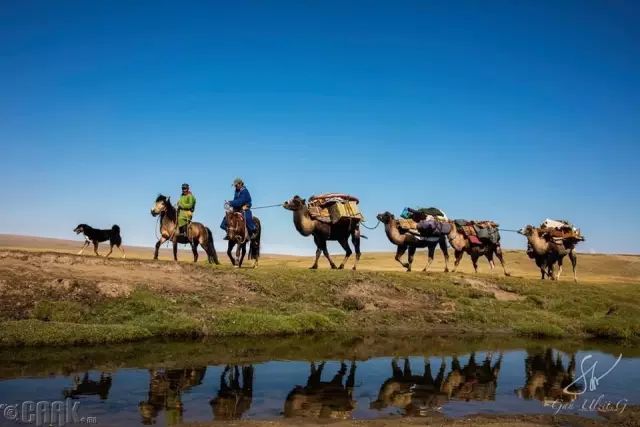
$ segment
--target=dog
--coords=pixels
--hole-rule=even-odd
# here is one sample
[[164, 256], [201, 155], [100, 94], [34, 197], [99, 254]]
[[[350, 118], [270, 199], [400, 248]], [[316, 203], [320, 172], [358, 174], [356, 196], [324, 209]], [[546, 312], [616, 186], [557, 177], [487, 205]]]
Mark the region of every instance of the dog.
[[126, 258], [124, 249], [121, 247], [122, 241], [120, 233], [120, 227], [117, 225], [113, 225], [111, 229], [104, 230], [92, 228], [86, 224], [79, 224], [73, 231], [77, 234], [83, 233], [86, 239], [83, 247], [77, 254], [81, 255], [87, 246], [92, 243], [94, 247], [94, 251], [97, 256], [100, 256], [98, 249], [99, 242], [104, 242], [108, 240], [110, 244], [110, 250], [106, 257], [109, 257], [113, 250], [114, 245], [118, 247], [122, 253], [122, 258]]

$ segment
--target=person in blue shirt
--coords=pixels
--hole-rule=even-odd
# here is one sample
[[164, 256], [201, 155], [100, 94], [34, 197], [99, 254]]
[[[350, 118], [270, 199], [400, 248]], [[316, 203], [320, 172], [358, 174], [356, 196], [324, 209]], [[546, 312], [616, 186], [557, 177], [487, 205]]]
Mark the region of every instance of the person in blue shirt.
[[[235, 212], [243, 212], [245, 217], [246, 224], [249, 234], [253, 235], [256, 230], [256, 226], [250, 209], [252, 205], [251, 196], [242, 179], [240, 178], [236, 178], [233, 183], [235, 191], [233, 200], [227, 202]], [[221, 223], [220, 228], [226, 231], [227, 227], [226, 216]]]

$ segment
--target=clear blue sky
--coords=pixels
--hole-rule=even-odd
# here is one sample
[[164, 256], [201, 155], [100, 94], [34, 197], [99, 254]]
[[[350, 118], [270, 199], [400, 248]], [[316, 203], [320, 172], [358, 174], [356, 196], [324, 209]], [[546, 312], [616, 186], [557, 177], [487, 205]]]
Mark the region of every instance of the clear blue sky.
[[[236, 175], [244, 177], [256, 205], [278, 203], [293, 195], [335, 191], [357, 194], [372, 226], [378, 211], [400, 212], [405, 205], [435, 205], [454, 217], [495, 220], [510, 229], [550, 217], [571, 219], [588, 237], [581, 250], [639, 253], [640, 69], [640, 5], [633, 1], [501, 1], [489, 2], [379, 1], [196, 2], [128, 1], [0, 1], [0, 177], [3, 205], [0, 211], [0, 232], [75, 239], [72, 229], [79, 221], [102, 227], [120, 224], [126, 244], [153, 244], [155, 221], [148, 212], [158, 192], [177, 196], [181, 182], [189, 181], [198, 200], [196, 219], [210, 225], [219, 241], [223, 201], [232, 196], [231, 182]], [[313, 254], [313, 242], [294, 231], [290, 212], [277, 208], [255, 212], [263, 221], [265, 251]], [[392, 250], [381, 229], [369, 232], [363, 250]], [[505, 247], [524, 248], [523, 237], [504, 232]]]

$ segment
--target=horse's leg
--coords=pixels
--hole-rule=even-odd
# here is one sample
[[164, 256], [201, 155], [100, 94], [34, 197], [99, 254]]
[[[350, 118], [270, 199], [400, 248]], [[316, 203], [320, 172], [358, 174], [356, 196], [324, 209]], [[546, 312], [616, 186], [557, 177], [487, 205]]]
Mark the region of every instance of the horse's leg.
[[339, 240], [338, 241], [341, 246], [342, 246], [345, 251], [345, 256], [342, 262], [339, 266], [338, 269], [343, 269], [345, 265], [352, 253], [352, 251], [348, 243], [347, 237], [344, 238]]
[[113, 246], [115, 245], [111, 244], [110, 245], [110, 249], [108, 253], [107, 253], [105, 257], [108, 258], [113, 251]]
[[312, 269], [317, 269], [318, 267], [318, 262], [322, 251], [321, 250], [321, 243], [317, 236], [314, 235], [314, 241], [317, 247], [316, 252], [314, 264], [309, 268]]
[[401, 261], [401, 257], [403, 256], [407, 249], [407, 245], [399, 245], [396, 252], [395, 259], [398, 262], [406, 269], [410, 269], [410, 265]]
[[431, 243], [427, 246], [428, 252], [427, 250], [428, 258], [427, 263], [425, 267], [422, 271], [427, 272], [430, 266], [434, 259], [435, 250], [436, 246], [436, 243], [431, 244]]
[[410, 272], [412, 268], [413, 259], [417, 249], [415, 246], [409, 246], [408, 249], [408, 253], [407, 272]]
[[227, 254], [233, 266], [237, 265], [236, 264], [236, 260], [233, 256], [232, 254], [232, 250], [235, 245], [234, 241], [230, 239], [229, 241], [228, 239], [228, 245]]
[[161, 236], [155, 246], [154, 257], [154, 258], [152, 259], [157, 260], [159, 255], [159, 250], [162, 244], [167, 240], [165, 237]]
[[90, 242], [89, 240], [85, 240], [84, 244], [80, 251], [79, 250], [78, 255], [82, 255], [83, 251], [89, 246]]
[[247, 244], [246, 240], [243, 244], [239, 244], [237, 249], [237, 253], [236, 254], [239, 260], [238, 263], [238, 267], [240, 268], [241, 267], [246, 254], [246, 248]]
[[442, 237], [439, 241], [439, 245], [444, 257], [445, 265], [444, 273], [449, 272], [448, 264], [449, 258], [447, 243], [445, 237]]
[[571, 249], [568, 255], [571, 262], [572, 266], [574, 281], [575, 282], [577, 283], [576, 267], [577, 265], [577, 256], [574, 251], [574, 249]]
[[198, 260], [198, 248], [199, 240], [195, 240], [195, 239], [191, 242], [192, 254], [193, 252], [194, 261], [192, 262], [196, 263]]
[[353, 270], [356, 270], [358, 262], [359, 262], [361, 255], [360, 245], [361, 239], [359, 226], [352, 234], [352, 242], [354, 246], [355, 254], [355, 260], [353, 268]]
[[507, 271], [502, 250], [500, 245], [497, 245], [494, 249], [495, 254], [501, 263], [504, 273], [505, 276], [510, 276], [510, 273]]
[[100, 244], [96, 241], [93, 242], [94, 248], [94, 252], [97, 256], [101, 256], [100, 255], [98, 252], [98, 244]]

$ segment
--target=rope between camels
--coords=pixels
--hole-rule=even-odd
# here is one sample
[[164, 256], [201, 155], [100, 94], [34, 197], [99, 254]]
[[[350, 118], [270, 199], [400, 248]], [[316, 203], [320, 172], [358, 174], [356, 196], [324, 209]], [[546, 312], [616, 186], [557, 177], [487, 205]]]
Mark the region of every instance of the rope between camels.
[[276, 204], [263, 206], [253, 207], [251, 208], [252, 210], [261, 209], [276, 207], [281, 207], [282, 205], [282, 203], [280, 203]]
[[361, 225], [367, 229], [372, 230], [376, 229], [380, 224], [381, 222], [379, 219], [374, 227], [369, 227], [362, 222], [359, 224]]
[[506, 229], [502, 228], [498, 228], [499, 231], [505, 231], [517, 233], [520, 233], [520, 230]]

